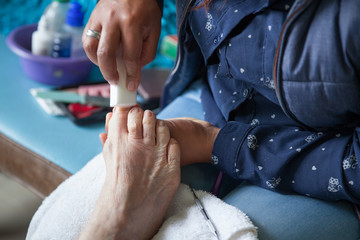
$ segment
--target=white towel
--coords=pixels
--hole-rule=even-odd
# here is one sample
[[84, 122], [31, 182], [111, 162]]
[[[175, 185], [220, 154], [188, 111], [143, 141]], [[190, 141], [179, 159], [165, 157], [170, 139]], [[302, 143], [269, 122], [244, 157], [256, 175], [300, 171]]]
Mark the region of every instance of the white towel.
[[[65, 181], [53, 192], [45, 199], [33, 217], [29, 227], [26, 240], [63, 240], [78, 239], [81, 232], [88, 222], [105, 179], [105, 166], [102, 154], [99, 154], [77, 173]], [[153, 239], [158, 240], [178, 240], [189, 239], [203, 240], [217, 239], [212, 234], [204, 218], [199, 209], [195, 204], [194, 197], [188, 186], [181, 184], [168, 210], [163, 224]], [[250, 240], [257, 239], [257, 233], [256, 228], [245, 214], [234, 207], [227, 204], [209, 193], [202, 191], [195, 191], [216, 228], [220, 239], [243, 239]]]

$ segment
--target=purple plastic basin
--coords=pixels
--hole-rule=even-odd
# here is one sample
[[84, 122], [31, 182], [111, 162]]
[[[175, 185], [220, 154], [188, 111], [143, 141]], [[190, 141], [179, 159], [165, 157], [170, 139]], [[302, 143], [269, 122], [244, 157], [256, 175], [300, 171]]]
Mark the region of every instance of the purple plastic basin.
[[28, 77], [38, 82], [56, 86], [61, 86], [77, 84], [85, 82], [93, 66], [92, 62], [85, 56], [76, 58], [55, 58], [44, 56], [36, 56], [31, 53], [31, 40], [32, 34], [37, 28], [37, 24], [33, 24], [29, 25], [25, 25], [17, 28], [9, 34], [6, 40], [8, 47], [16, 54], [20, 57], [20, 60], [23, 70]]

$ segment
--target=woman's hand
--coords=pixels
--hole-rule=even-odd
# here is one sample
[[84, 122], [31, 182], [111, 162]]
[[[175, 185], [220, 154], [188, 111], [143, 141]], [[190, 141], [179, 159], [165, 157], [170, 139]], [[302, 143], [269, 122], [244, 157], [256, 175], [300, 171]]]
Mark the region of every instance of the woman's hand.
[[220, 129], [207, 122], [200, 120], [192, 118], [174, 118], [165, 120], [166, 125], [169, 127], [171, 137], [177, 140], [180, 146], [181, 152], [181, 164], [182, 166], [194, 163], [205, 162], [211, 163], [211, 156], [213, 147], [216, 137], [219, 133]]
[[143, 112], [139, 107], [135, 107], [130, 110], [117, 108], [114, 112], [107, 117], [107, 134], [103, 133], [100, 137], [104, 147], [103, 152], [106, 168], [106, 179], [92, 216], [87, 226], [82, 234], [81, 239], [149, 239], [156, 233], [162, 222], [170, 202], [180, 183], [180, 150], [177, 142], [171, 138], [169, 130], [163, 121], [157, 121], [154, 114], [150, 111]]
[[[130, 91], [135, 91], [140, 83], [141, 67], [149, 63], [155, 58], [161, 27], [161, 10], [156, 0], [101, 0], [95, 7], [87, 24], [83, 36], [83, 44], [86, 52], [91, 61], [99, 66], [104, 78], [112, 84], [116, 84], [119, 78], [116, 67], [116, 56], [121, 45], [122, 53], [122, 58], [126, 67], [127, 73], [127, 86]], [[99, 41], [95, 38], [90, 37], [85, 34], [88, 28], [102, 33]]]

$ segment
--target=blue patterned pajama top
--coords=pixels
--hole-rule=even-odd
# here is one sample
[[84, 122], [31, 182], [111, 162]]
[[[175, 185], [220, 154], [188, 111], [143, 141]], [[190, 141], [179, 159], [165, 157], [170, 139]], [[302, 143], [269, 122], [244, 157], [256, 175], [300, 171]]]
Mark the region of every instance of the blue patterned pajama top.
[[[188, 18], [188, 24], [200, 50], [206, 67], [201, 98], [206, 120], [221, 128], [214, 145], [211, 162], [236, 179], [246, 180], [254, 184], [274, 191], [293, 192], [328, 200], [346, 199], [355, 202], [360, 198], [359, 168], [355, 153], [359, 145], [352, 145], [354, 128], [319, 132], [307, 129], [285, 115], [276, 96], [273, 72], [275, 54], [282, 26], [293, 1], [289, 0], [272, 1], [268, 0], [215, 0], [208, 9], [202, 8], [191, 11]], [[195, 6], [202, 2], [196, 1]]]

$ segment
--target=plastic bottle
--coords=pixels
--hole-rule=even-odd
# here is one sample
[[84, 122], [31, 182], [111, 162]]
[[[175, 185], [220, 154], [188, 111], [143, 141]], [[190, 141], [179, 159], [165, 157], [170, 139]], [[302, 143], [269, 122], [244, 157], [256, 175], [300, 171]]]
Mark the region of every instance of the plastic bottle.
[[117, 71], [119, 75], [119, 80], [117, 85], [111, 85], [110, 88], [110, 106], [115, 107], [113, 106], [124, 107], [129, 107], [133, 106], [137, 104], [137, 98], [136, 91], [132, 92], [128, 91], [126, 87], [126, 82], [127, 76], [126, 69], [121, 57], [121, 52], [120, 50], [116, 60], [117, 62]]
[[76, 2], [72, 2], [69, 4], [69, 8], [67, 11], [64, 29], [66, 32], [70, 33], [72, 38], [71, 53], [71, 57], [77, 57], [86, 56], [86, 54], [83, 48], [82, 41], [83, 25], [84, 13], [82, 12], [82, 8], [80, 4]]
[[58, 31], [60, 32], [55, 32], [52, 39], [52, 47], [50, 56], [53, 57], [57, 58], [59, 57], [66, 58], [70, 57], [71, 53], [71, 45], [72, 39], [70, 34], [64, 31]]
[[34, 32], [32, 36], [32, 53], [35, 55], [39, 55], [50, 56], [52, 51], [53, 39], [55, 32], [61, 32], [65, 21], [65, 18], [69, 3], [68, 4], [69, 0], [53, 0], [51, 4], [47, 7], [41, 17], [39, 22], [37, 31]]
[[51, 4], [46, 8], [42, 16], [45, 20], [48, 27], [49, 27], [48, 31], [56, 32], [61, 31], [65, 23], [66, 15], [69, 5], [69, 0], [53, 0]]
[[50, 56], [52, 43], [53, 39], [53, 33], [49, 31], [48, 32], [48, 27], [46, 26], [46, 22], [44, 18], [41, 18], [39, 22], [37, 31], [36, 31], [32, 34], [31, 49], [32, 53], [35, 55]]

